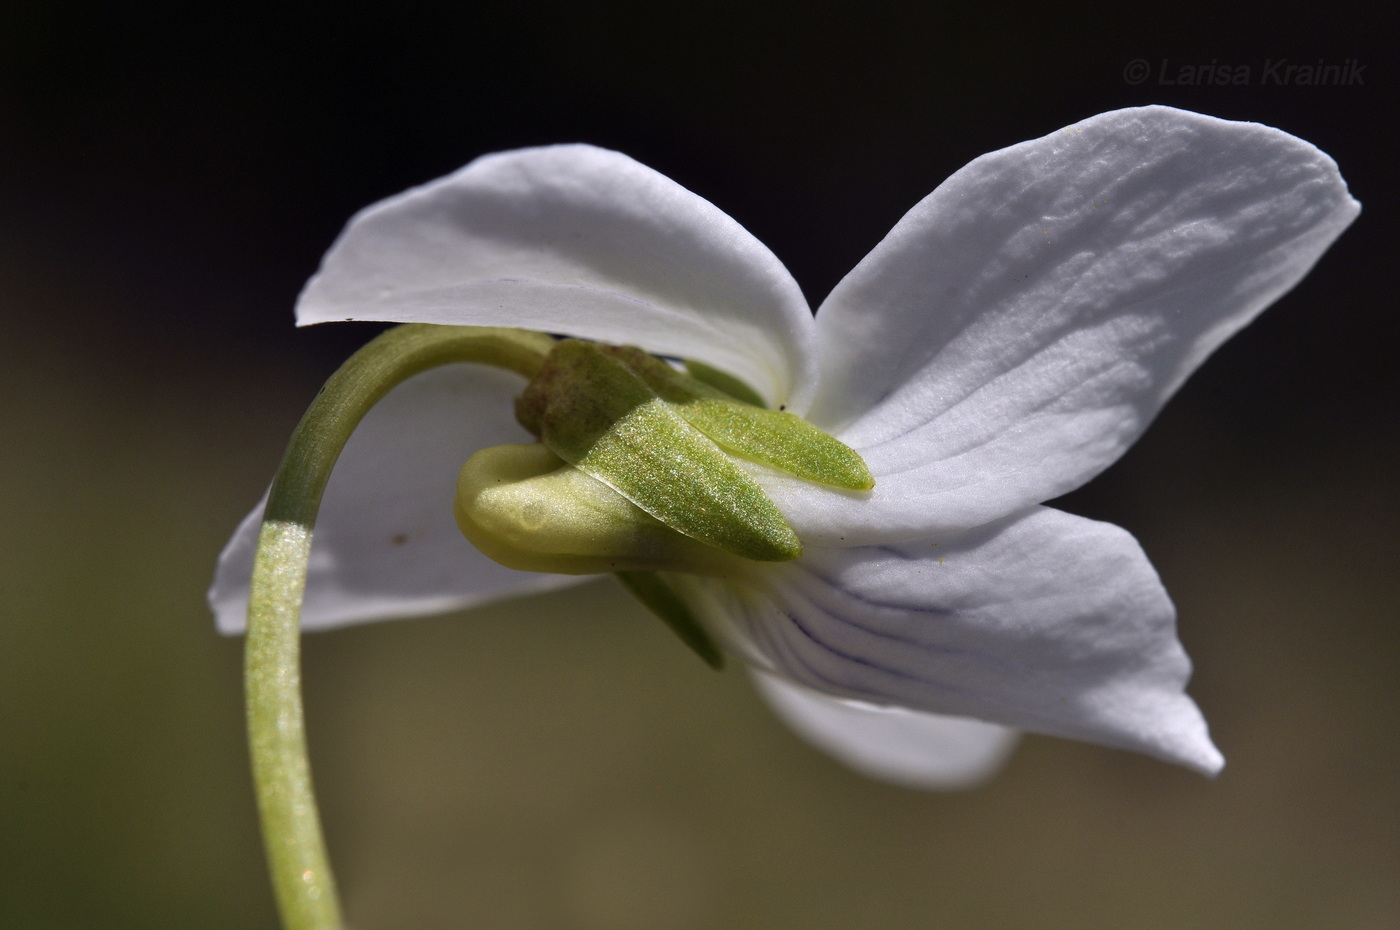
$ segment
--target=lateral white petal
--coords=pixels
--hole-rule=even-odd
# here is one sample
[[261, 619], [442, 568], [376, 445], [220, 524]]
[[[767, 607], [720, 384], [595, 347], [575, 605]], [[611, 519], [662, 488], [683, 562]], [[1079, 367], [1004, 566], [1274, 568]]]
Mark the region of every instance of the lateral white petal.
[[[438, 613], [521, 593], [567, 584], [582, 579], [515, 571], [492, 562], [467, 543], [456, 526], [452, 509], [457, 473], [470, 454], [488, 445], [529, 441], [529, 435], [514, 422], [512, 400], [525, 385], [519, 376], [491, 368], [454, 364], [420, 374], [397, 387], [366, 415], [337, 462], [326, 490], [315, 531], [302, 616], [304, 630], [321, 629], [367, 621]], [[244, 520], [220, 556], [209, 598], [220, 632], [237, 635], [245, 629], [249, 582], [263, 505], [259, 504]]]
[[1019, 738], [1018, 731], [972, 719], [938, 715], [833, 698], [766, 673], [753, 672], [754, 680], [779, 717], [809, 742], [837, 757], [855, 770], [876, 779], [915, 788], [956, 789], [976, 787], [997, 773], [1009, 758]]
[[1229, 122], [1161, 106], [1108, 112], [1042, 138], [985, 155], [958, 172], [912, 210], [834, 290], [816, 316], [824, 377], [810, 419], [862, 453], [877, 480], [875, 494], [856, 507], [835, 498], [810, 508], [817, 523], [804, 539], [886, 540], [983, 522], [1076, 488], [1112, 462], [1135, 440], [1178, 386], [1217, 346], [1298, 282], [1359, 211], [1331, 159], [1308, 143], [1260, 124]]
[[800, 561], [756, 569], [725, 581], [706, 579], [677, 585], [715, 629], [756, 664], [801, 685], [840, 698], [968, 718], [1141, 751], [1212, 774], [1223, 764], [1196, 705], [1184, 692], [1191, 665], [1176, 637], [1174, 610], [1154, 570], [1130, 534], [1116, 527], [1039, 506], [959, 535], [885, 546], [808, 549]]
[[306, 324], [350, 319], [509, 326], [641, 346], [653, 352], [701, 360], [743, 379], [773, 403], [804, 410], [814, 383], [815, 340], [811, 312], [797, 284], [776, 257], [740, 225], [709, 202], [622, 154], [585, 145], [561, 145], [500, 153], [478, 159], [456, 173], [369, 207], [353, 218], [301, 295], [297, 322]]

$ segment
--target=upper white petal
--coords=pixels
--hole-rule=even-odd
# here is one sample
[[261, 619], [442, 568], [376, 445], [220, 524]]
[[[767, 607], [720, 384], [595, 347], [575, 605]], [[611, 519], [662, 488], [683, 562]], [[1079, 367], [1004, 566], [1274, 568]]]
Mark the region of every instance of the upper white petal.
[[[516, 571], [492, 562], [467, 543], [454, 522], [452, 504], [458, 470], [470, 455], [486, 446], [531, 439], [514, 420], [512, 399], [525, 385], [520, 376], [490, 368], [454, 364], [421, 374], [398, 386], [367, 414], [334, 467], [315, 528], [302, 616], [304, 629], [328, 628], [358, 622], [442, 612], [524, 592], [562, 585], [581, 579]], [[209, 597], [221, 633], [241, 633], [245, 626], [250, 573], [262, 514], [262, 503], [243, 521], [221, 555]]]
[[1195, 704], [1184, 692], [1191, 666], [1175, 635], [1175, 612], [1155, 572], [1131, 536], [1119, 528], [1039, 506], [962, 534], [877, 547], [812, 548], [797, 562], [753, 568], [724, 580], [668, 576], [719, 634], [754, 663], [799, 684], [837, 697], [939, 714], [970, 717], [1002, 725], [1142, 751], [1213, 774], [1223, 763]]
[[828, 544], [885, 541], [984, 522], [1075, 488], [1111, 463], [1134, 441], [1181, 382], [1223, 341], [1298, 282], [1359, 211], [1330, 157], [1301, 140], [1259, 124], [1228, 122], [1161, 106], [1108, 112], [1051, 135], [981, 157], [951, 177], [900, 221], [883, 242], [840, 283], [817, 313], [823, 382], [809, 418], [861, 452], [876, 478], [876, 490], [867, 499], [796, 485], [774, 491], [802, 538]]
[[352, 319], [509, 326], [641, 346], [655, 353], [699, 359], [743, 379], [773, 403], [804, 410], [814, 384], [815, 341], [811, 312], [796, 283], [778, 259], [738, 223], [704, 199], [622, 154], [585, 145], [564, 145], [506, 152], [480, 158], [456, 173], [372, 206], [354, 217], [300, 297], [297, 320], [302, 324]]
[[1020, 735], [1012, 729], [967, 718], [945, 716], [834, 698], [757, 670], [753, 680], [778, 715], [803, 737], [869, 777], [915, 788], [954, 789], [974, 787], [996, 774], [1010, 757]]

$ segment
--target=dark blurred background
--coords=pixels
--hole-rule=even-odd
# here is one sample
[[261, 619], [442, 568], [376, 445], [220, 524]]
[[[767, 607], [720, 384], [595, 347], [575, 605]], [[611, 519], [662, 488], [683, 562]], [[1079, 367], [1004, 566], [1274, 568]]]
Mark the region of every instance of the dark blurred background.
[[[268, 480], [287, 435], [320, 382], [376, 328], [358, 324], [293, 330], [291, 303], [342, 224], [357, 209], [496, 149], [579, 140], [621, 149], [733, 214], [787, 262], [814, 305], [911, 205], [969, 159], [1110, 108], [1154, 102], [1279, 126], [1335, 157], [1366, 210], [1306, 281], [1208, 363], [1125, 460], [1062, 506], [1128, 526], [1142, 541], [1174, 595], [1197, 674], [1192, 687], [1230, 764], [1217, 782], [1125, 753], [1032, 736], [992, 784], [969, 794], [924, 794], [866, 782], [806, 747], [766, 713], [738, 670], [713, 675], [608, 584], [452, 616], [317, 635], [305, 647], [310, 735], [332, 850], [354, 927], [629, 928], [1384, 928], [1400, 922], [1397, 517], [1396, 62], [1391, 24], [1346, 5], [1142, 7], [1140, 13], [1053, 14], [1046, 5], [708, 4], [290, 6], [276, 11], [11, 0], [0, 8], [0, 848], [0, 928], [272, 927], [242, 737], [239, 642], [216, 637], [202, 599], [217, 551]], [[1361, 84], [1265, 86], [1262, 69], [1278, 60], [1361, 66]], [[1245, 86], [1166, 84], [1186, 64], [1252, 69]]]

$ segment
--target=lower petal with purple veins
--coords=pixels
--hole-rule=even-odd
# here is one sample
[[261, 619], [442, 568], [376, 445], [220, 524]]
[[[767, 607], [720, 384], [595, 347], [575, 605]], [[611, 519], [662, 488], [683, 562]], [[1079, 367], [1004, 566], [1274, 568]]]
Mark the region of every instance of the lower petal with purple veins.
[[990, 525], [944, 537], [876, 547], [812, 548], [795, 564], [747, 567], [743, 575], [723, 582], [705, 578], [676, 579], [677, 587], [726, 640], [761, 667], [802, 686], [838, 698], [929, 713], [967, 717], [1011, 727], [1141, 751], [1212, 774], [1224, 765], [1197, 707], [1185, 692], [1191, 665], [1176, 636], [1175, 611], [1154, 570], [1131, 535], [1117, 527], [1037, 506]]

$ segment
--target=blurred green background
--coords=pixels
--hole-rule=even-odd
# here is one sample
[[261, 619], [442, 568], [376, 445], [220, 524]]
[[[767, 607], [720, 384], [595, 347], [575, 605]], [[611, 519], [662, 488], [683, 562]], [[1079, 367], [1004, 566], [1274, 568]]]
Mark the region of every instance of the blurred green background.
[[[216, 553], [268, 480], [288, 433], [319, 384], [374, 327], [291, 328], [294, 294], [353, 210], [499, 148], [579, 139], [624, 150], [712, 200], [755, 232], [789, 265], [814, 305], [914, 201], [972, 157], [1113, 107], [1158, 102], [1279, 126], [1333, 155], [1367, 210], [1304, 284], [1212, 359], [1122, 463], [1061, 505], [1130, 528], [1146, 546], [1180, 607], [1182, 636], [1198, 666], [1192, 687], [1230, 764], [1216, 782], [1126, 753], [1031, 736], [999, 779], [970, 794], [931, 795], [870, 783], [806, 747], [768, 715], [738, 670], [713, 675], [608, 582], [470, 613], [317, 635], [305, 643], [309, 729], [329, 840], [354, 928], [543, 928], [1385, 928], [1400, 921], [1400, 696], [1396, 526], [1400, 520], [1394, 182], [1395, 57], [1378, 12], [1269, 5], [1267, 15], [1228, 5], [1065, 18], [1039, 8], [717, 4], [407, 8], [372, 13], [293, 6], [270, 15], [155, 5], [13, 3], [0, 12], [0, 823], [0, 928], [273, 927], [242, 741], [239, 643], [216, 637], [202, 599]], [[1124, 69], [1135, 61], [1252, 66], [1254, 82], [1238, 87], [1127, 84]], [[1363, 63], [1364, 86], [1261, 86], [1264, 61]]]

